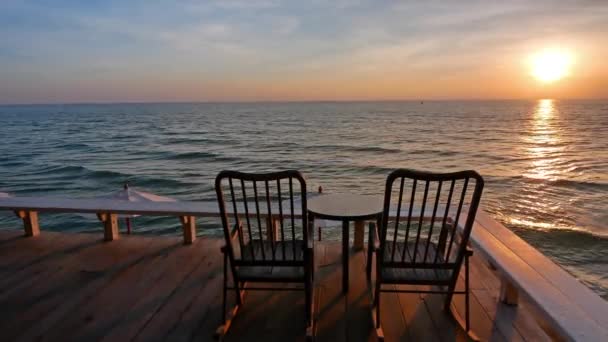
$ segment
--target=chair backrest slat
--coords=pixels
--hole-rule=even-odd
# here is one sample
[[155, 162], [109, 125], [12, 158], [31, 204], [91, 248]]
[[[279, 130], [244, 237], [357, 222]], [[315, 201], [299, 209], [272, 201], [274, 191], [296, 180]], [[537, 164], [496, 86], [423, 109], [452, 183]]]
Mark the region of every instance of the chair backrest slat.
[[266, 201], [268, 217], [267, 215], [267, 235], [272, 234], [272, 236], [268, 236], [268, 240], [270, 241], [272, 254], [272, 260], [275, 261], [275, 251], [276, 253], [275, 244], [275, 233], [274, 229], [275, 227], [274, 222], [274, 218], [272, 214], [269, 185], [268, 180], [265, 180]]
[[264, 238], [262, 230], [261, 218], [259, 206], [259, 201], [257, 187], [257, 181], [254, 180], [253, 183], [254, 196], [256, 212], [256, 219], [257, 219], [259, 235], [258, 236], [259, 240], [259, 244], [261, 251], [262, 257], [264, 261], [266, 260], [264, 244]]
[[[243, 179], [240, 180], [241, 184], [241, 187], [245, 212], [245, 214], [247, 225], [248, 237], [247, 241], [249, 241], [249, 242], [253, 240], [253, 234], [252, 234], [250, 218], [248, 206], [248, 200], [247, 198], [245, 184]], [[255, 261], [255, 254], [253, 248], [250, 249], [251, 258]], [[235, 202], [235, 206], [236, 204], [236, 200], [234, 200]]]
[[282, 195], [280, 183], [281, 185], [281, 183], [279, 179], [276, 180], [278, 197], [279, 215], [279, 223], [281, 232], [282, 252], [282, 256], [284, 260], [285, 258], [285, 244], [284, 223], [283, 216]]
[[[401, 261], [403, 262], [405, 261], [406, 253], [408, 245], [409, 233], [411, 225], [412, 213], [413, 213], [415, 198], [417, 182], [417, 178], [413, 180], [411, 195], [410, 203], [408, 211], [408, 216], [406, 230], [404, 240], [404, 247], [402, 251], [402, 257]], [[402, 181], [404, 178], [406, 177], [402, 177]], [[401, 206], [401, 204], [398, 205]]]
[[[229, 256], [238, 265], [260, 266], [281, 265], [301, 265], [304, 261], [303, 249], [304, 241], [308, 238], [307, 223], [306, 182], [298, 171], [286, 171], [262, 174], [255, 174], [232, 171], [222, 171], [216, 178], [216, 190]], [[291, 223], [291, 232], [290, 237], [285, 231]]]
[[[386, 183], [383, 218], [380, 230], [380, 240], [379, 263], [388, 267], [406, 266], [420, 268], [457, 270], [462, 260], [474, 221], [475, 215], [480, 201], [484, 183], [482, 178], [476, 171], [465, 171], [450, 173], [432, 173], [401, 169], [395, 171], [388, 176]], [[458, 226], [462, 215], [466, 215], [467, 219], [464, 226]], [[474, 191], [467, 191], [474, 182]], [[407, 216], [403, 214], [406, 205], [408, 207]], [[399, 262], [395, 257], [396, 252], [401, 257]], [[420, 183], [424, 182], [424, 187]]]
[[[391, 260], [394, 261], [394, 257], [396, 248], [396, 242], [398, 238], [397, 234], [399, 229], [398, 228], [400, 218], [401, 206], [401, 205], [398, 205], [397, 211], [397, 215], [393, 237], [393, 241], [392, 250]], [[399, 204], [402, 202], [403, 189], [404, 185], [404, 179], [402, 178], [401, 180], [399, 196]]]
[[448, 243], [447, 247], [448, 249], [446, 255], [449, 257], [445, 259], [445, 263], [449, 262], [449, 258], [451, 250], [454, 240], [455, 234], [457, 230], [456, 228], [458, 224], [462, 210], [463, 204], [467, 189], [469, 179], [468, 177], [464, 179], [464, 184], [462, 188], [462, 194], [461, 194], [459, 203], [457, 211], [451, 232], [450, 242]]
[[433, 207], [433, 211], [428, 235], [426, 241], [425, 250], [423, 258], [423, 262], [426, 262], [430, 243], [431, 240], [434, 227], [436, 216], [440, 198], [443, 181], [439, 181], [436, 193], [435, 202]]
[[242, 229], [240, 220], [238, 216], [237, 201], [236, 203], [235, 195], [232, 178], [229, 178], [229, 183], [233, 207], [234, 217], [235, 224], [238, 230], [239, 230], [239, 242], [241, 249], [244, 247], [244, 243], [242, 234], [240, 231]]
[[428, 196], [429, 186], [429, 182], [428, 179], [425, 183], [425, 187], [424, 192], [422, 206], [419, 216], [419, 221], [417, 229], [416, 239], [415, 241], [412, 262], [415, 263], [418, 255], [418, 247], [420, 240], [420, 236], [426, 207], [426, 203]]
[[[444, 246], [445, 234], [447, 234], [446, 226], [447, 220], [449, 216], [449, 210], [451, 206], [451, 202], [455, 185], [456, 180], [452, 178], [446, 205], [445, 211], [443, 216], [440, 234], [438, 241], [438, 250], [443, 250]], [[437, 263], [438, 258], [440, 253], [436, 253], [433, 263]]]
[[[293, 187], [293, 180], [290, 176], [289, 181], [289, 190], [290, 198], [291, 218], [292, 238], [292, 240], [295, 240], [295, 219], [294, 208]], [[296, 256], [296, 250], [295, 245], [292, 245], [293, 253], [292, 252], [293, 260], [295, 260]]]

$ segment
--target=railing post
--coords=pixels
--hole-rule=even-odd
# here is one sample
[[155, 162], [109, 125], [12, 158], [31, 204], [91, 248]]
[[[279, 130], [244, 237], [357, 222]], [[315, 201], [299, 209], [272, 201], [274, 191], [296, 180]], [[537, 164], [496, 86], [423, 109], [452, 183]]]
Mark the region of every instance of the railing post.
[[279, 220], [275, 217], [268, 216], [266, 220], [267, 228], [267, 239], [270, 241], [276, 242], [278, 239], [278, 232]]
[[38, 215], [36, 211], [30, 211], [20, 210], [15, 212], [16, 215], [23, 220], [24, 230], [26, 236], [30, 237], [39, 236], [40, 232], [38, 220]]
[[193, 243], [196, 239], [196, 220], [194, 216], [180, 216], [180, 220], [182, 225], [184, 240], [184, 244], [188, 245]]
[[364, 248], [364, 230], [365, 222], [363, 221], [355, 221], [354, 242], [354, 248], [358, 250], [360, 250]]
[[119, 238], [118, 221], [118, 215], [110, 213], [98, 213], [97, 216], [100, 221], [104, 223], [104, 241], [111, 241], [115, 240]]
[[518, 301], [518, 289], [509, 281], [502, 276], [501, 282], [500, 297], [500, 301], [508, 305], [517, 305]]

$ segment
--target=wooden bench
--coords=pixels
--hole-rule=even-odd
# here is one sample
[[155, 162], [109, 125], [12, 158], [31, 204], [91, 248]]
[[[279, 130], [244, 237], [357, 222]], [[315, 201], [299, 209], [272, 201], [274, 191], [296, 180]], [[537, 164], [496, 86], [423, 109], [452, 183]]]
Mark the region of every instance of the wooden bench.
[[475, 248], [500, 274], [502, 282], [500, 300], [507, 304], [517, 305], [519, 295], [524, 295], [536, 308], [549, 326], [550, 332], [566, 340], [583, 341], [608, 341], [608, 303], [536, 249], [484, 212], [479, 210], [470, 240]]

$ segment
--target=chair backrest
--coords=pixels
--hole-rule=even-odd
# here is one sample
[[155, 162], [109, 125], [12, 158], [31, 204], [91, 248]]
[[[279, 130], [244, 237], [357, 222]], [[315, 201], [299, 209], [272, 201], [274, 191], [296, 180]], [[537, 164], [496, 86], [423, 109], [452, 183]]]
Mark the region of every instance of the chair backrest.
[[[483, 179], [476, 171], [465, 171], [450, 173], [433, 173], [402, 169], [391, 172], [386, 181], [382, 227], [380, 231], [380, 259], [383, 266], [392, 267], [435, 268], [458, 270], [462, 261], [472, 228], [484, 185]], [[456, 224], [466, 218], [461, 233], [457, 234]], [[473, 182], [475, 183], [473, 190], [470, 189]]]
[[308, 241], [306, 182], [298, 171], [289, 170], [280, 172], [257, 174], [234, 171], [221, 171], [216, 178], [215, 186], [226, 243], [231, 260], [238, 265], [262, 266], [267, 265], [287, 265], [300, 264], [304, 261], [301, 251], [302, 241]]

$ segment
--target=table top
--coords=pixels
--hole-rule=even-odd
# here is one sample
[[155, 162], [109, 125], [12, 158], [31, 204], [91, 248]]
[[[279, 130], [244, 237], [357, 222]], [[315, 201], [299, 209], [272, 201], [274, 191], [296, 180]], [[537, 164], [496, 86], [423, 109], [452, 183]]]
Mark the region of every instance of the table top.
[[383, 209], [383, 196], [347, 194], [328, 194], [326, 195], [320, 195], [312, 199], [308, 200], [308, 211], [313, 213], [317, 217], [332, 220], [361, 220], [374, 218], [378, 214], [382, 213]]

